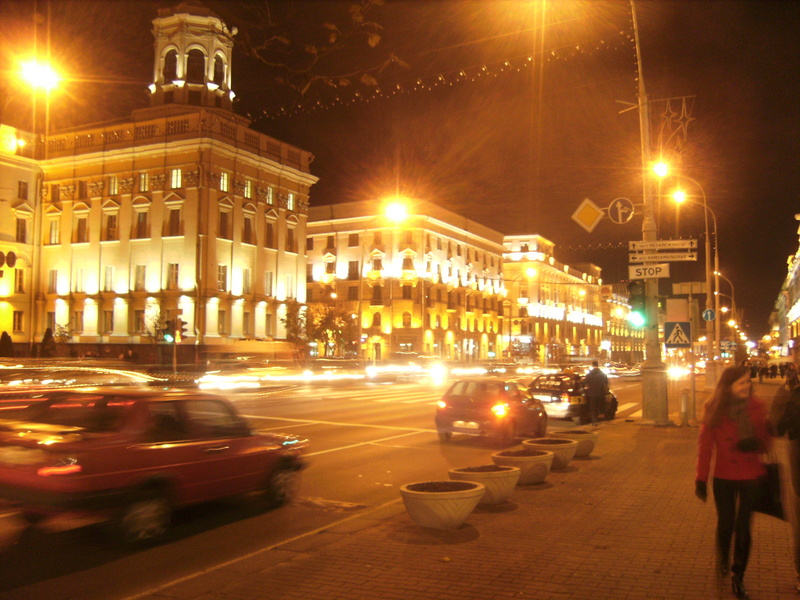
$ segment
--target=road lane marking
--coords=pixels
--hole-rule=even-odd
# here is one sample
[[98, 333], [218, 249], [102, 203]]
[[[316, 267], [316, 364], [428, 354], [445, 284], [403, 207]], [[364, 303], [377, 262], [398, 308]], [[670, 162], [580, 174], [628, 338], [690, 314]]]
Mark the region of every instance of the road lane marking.
[[261, 416], [253, 415], [242, 415], [248, 419], [263, 419], [287, 421], [301, 424], [316, 425], [328, 425], [344, 427], [357, 427], [379, 429], [383, 429], [392, 431], [415, 432], [429, 432], [436, 433], [435, 429], [424, 429], [408, 427], [392, 426], [370, 424], [352, 423], [348, 423], [325, 421], [321, 421], [306, 419], [299, 419], [284, 417]]
[[357, 443], [345, 446], [338, 447], [311, 453], [306, 453], [302, 456], [311, 457], [343, 450], [347, 450], [364, 446], [380, 444], [380, 443], [389, 441], [422, 433], [435, 433], [435, 430], [419, 430], [379, 439]]
[[630, 408], [635, 407], [639, 405], [639, 403], [626, 403], [618, 408], [618, 412], [626, 410]]

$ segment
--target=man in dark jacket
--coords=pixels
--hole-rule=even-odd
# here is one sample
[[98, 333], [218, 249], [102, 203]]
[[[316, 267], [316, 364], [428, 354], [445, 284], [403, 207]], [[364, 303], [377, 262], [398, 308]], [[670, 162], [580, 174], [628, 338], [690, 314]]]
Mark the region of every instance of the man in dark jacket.
[[605, 395], [609, 388], [607, 375], [599, 368], [597, 361], [592, 361], [592, 369], [588, 372], [583, 381], [592, 424], [598, 426], [598, 410], [603, 404], [605, 400]]

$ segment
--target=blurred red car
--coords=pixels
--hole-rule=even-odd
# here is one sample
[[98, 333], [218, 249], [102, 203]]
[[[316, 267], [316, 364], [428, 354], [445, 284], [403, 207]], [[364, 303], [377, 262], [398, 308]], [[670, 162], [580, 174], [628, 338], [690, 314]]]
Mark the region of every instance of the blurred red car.
[[167, 531], [174, 508], [255, 491], [266, 507], [284, 503], [296, 487], [299, 470], [304, 466], [303, 452], [308, 440], [291, 436], [254, 431], [225, 398], [201, 392], [147, 389], [97, 388], [51, 392], [23, 409], [4, 411], [0, 420], [0, 497], [16, 503], [24, 516], [33, 522], [53, 514], [82, 513], [109, 518], [122, 541], [139, 542], [158, 538]]

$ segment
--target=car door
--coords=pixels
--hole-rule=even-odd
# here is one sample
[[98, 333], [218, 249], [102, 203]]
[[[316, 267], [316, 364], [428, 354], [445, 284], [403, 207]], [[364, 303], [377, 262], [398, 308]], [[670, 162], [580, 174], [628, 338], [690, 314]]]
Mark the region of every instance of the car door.
[[506, 382], [506, 394], [509, 400], [512, 415], [517, 423], [516, 431], [531, 433], [538, 431], [538, 424], [542, 410], [541, 405], [528, 390], [514, 382]]
[[220, 399], [199, 397], [183, 400], [182, 405], [190, 436], [195, 441], [198, 458], [194, 471], [195, 489], [199, 499], [208, 499], [233, 495], [262, 488], [278, 456], [278, 447], [267, 443], [259, 436], [252, 435], [244, 420], [240, 418], [229, 404]]

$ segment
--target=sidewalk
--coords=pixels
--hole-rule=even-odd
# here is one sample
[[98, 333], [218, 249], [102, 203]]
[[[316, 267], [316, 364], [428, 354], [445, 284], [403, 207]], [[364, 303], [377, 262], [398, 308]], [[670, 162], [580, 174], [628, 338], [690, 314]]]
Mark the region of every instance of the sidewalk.
[[[492, 508], [477, 508], [458, 531], [444, 532], [420, 528], [407, 516], [400, 500], [375, 512], [357, 516], [335, 526], [275, 547], [140, 598], [195, 600], [479, 600], [512, 599], [537, 600], [682, 600], [732, 598], [729, 579], [716, 574], [714, 555], [715, 513], [712, 498], [705, 505], [693, 496], [697, 427], [655, 427], [620, 421], [599, 426], [600, 441], [591, 458], [573, 461], [568, 470], [551, 473], [543, 485], [516, 488], [508, 504]], [[753, 526], [754, 541], [745, 582], [753, 600], [795, 599], [789, 524], [757, 514]], [[769, 400], [777, 386], [757, 383], [757, 393]], [[786, 452], [781, 440], [778, 452]]]

